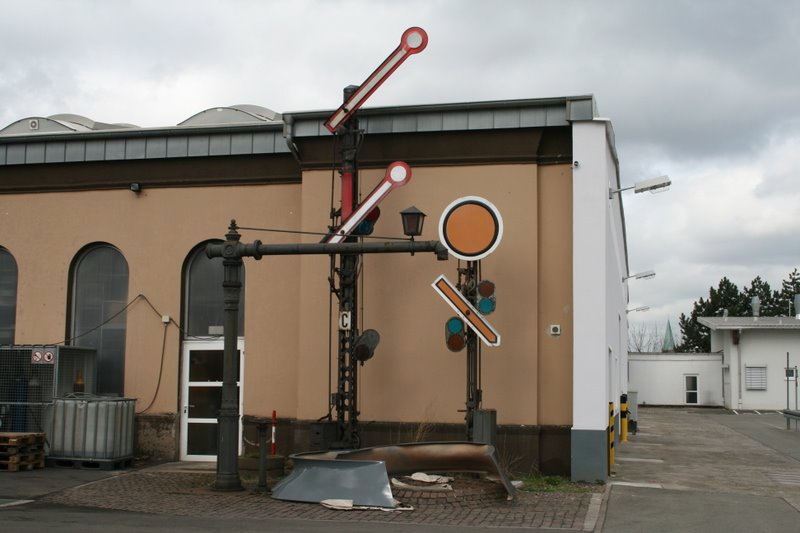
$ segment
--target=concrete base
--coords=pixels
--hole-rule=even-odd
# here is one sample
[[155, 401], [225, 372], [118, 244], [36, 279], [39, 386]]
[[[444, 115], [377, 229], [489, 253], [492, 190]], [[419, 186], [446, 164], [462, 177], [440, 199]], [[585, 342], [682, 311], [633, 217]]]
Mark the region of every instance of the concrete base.
[[[571, 472], [570, 447], [571, 428], [567, 426], [497, 425], [495, 446], [504, 471], [523, 474], [535, 472], [547, 475], [569, 476]], [[463, 441], [466, 436], [465, 424], [416, 422], [415, 423], [362, 421], [360, 425], [363, 447], [412, 442]], [[179, 418], [177, 414], [161, 414], [157, 415], [136, 415], [135, 452], [136, 457], [147, 456], [155, 460], [178, 461], [178, 434]], [[319, 423], [301, 420], [279, 418], [277, 422], [276, 437], [278, 451], [285, 455], [313, 450], [314, 429]], [[254, 424], [244, 424], [244, 455], [257, 456], [259, 435]]]
[[604, 430], [581, 430], [571, 429], [571, 481], [593, 482], [598, 481], [606, 481], [608, 477], [608, 433]]
[[134, 454], [138, 457], [147, 456], [155, 460], [165, 460], [174, 461], [178, 460], [178, 430], [179, 418], [177, 414], [169, 413], [167, 414], [145, 415], [140, 414], [135, 416], [134, 447]]

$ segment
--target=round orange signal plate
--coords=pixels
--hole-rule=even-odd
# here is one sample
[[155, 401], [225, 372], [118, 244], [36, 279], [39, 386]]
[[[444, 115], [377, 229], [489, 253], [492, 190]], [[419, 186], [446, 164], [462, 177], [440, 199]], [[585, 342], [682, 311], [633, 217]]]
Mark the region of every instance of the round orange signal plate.
[[501, 240], [503, 230], [502, 219], [499, 212], [492, 203], [480, 197], [465, 197], [457, 200], [449, 205], [444, 211], [440, 220], [440, 240], [454, 256], [464, 260], [478, 260], [493, 252]]

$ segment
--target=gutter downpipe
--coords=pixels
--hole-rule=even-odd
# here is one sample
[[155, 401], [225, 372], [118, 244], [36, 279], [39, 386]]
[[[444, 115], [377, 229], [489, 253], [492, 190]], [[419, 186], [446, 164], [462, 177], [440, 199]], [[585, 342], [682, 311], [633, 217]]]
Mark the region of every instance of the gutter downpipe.
[[298, 148], [294, 142], [293, 138], [294, 122], [293, 117], [285, 113], [282, 117], [284, 122], [283, 135], [288, 148], [298, 164], [302, 163], [300, 154]]
[[[740, 345], [741, 343], [741, 330], [739, 330], [739, 341], [736, 345], [732, 343], [732, 346], [735, 346], [737, 357], [738, 381], [738, 403], [737, 407], [741, 410], [743, 405], [742, 396], [742, 369], [743, 363], [741, 359]], [[733, 334], [730, 339], [733, 340]]]

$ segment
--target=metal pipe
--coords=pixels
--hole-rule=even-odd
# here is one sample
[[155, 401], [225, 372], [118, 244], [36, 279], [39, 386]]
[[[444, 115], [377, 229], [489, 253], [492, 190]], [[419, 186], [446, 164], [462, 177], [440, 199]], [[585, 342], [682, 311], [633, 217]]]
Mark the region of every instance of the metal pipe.
[[206, 249], [207, 257], [223, 257], [226, 246], [236, 246], [235, 252], [241, 257], [252, 257], [259, 259], [264, 256], [283, 255], [315, 255], [348, 254], [401, 253], [417, 253], [434, 252], [439, 260], [448, 260], [448, 249], [440, 241], [398, 241], [376, 242], [334, 243], [301, 243], [279, 244], [263, 244], [258, 240], [249, 244], [227, 242], [218, 244], [209, 244]]

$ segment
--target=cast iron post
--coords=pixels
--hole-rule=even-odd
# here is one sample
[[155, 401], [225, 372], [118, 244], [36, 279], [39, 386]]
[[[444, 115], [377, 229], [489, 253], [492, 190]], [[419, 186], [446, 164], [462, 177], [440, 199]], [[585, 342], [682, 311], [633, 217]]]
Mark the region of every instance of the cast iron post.
[[[340, 329], [338, 333], [337, 378], [337, 388], [335, 399], [338, 435], [338, 441], [329, 444], [334, 448], [347, 449], [360, 447], [360, 439], [358, 425], [358, 363], [353, 353], [355, 343], [359, 333], [358, 324], [358, 271], [361, 258], [360, 254], [341, 254], [338, 273], [339, 281], [339, 313], [346, 312], [350, 314], [350, 329]], [[342, 194], [341, 219], [344, 220], [350, 216], [358, 203], [358, 173], [357, 162], [360, 131], [357, 116], [355, 114], [344, 123], [338, 133], [341, 143], [341, 168]], [[342, 90], [345, 102], [358, 87], [349, 86]], [[344, 242], [357, 242], [356, 238], [350, 237]]]
[[239, 361], [238, 348], [238, 322], [243, 260], [239, 248], [240, 237], [235, 220], [232, 220], [222, 250], [224, 273], [223, 287], [224, 293], [224, 314], [223, 323], [224, 335], [223, 380], [221, 406], [218, 417], [218, 455], [216, 480], [213, 486], [215, 490], [228, 491], [243, 490], [238, 468], [239, 406], [238, 389], [237, 385]]
[[[472, 441], [474, 433], [474, 413], [480, 407], [482, 391], [479, 387], [478, 337], [472, 328], [467, 328], [466, 335], [467, 365], [466, 402], [466, 441]], [[478, 261], [468, 261], [465, 271], [465, 279], [461, 289], [462, 293], [471, 304], [475, 305], [477, 298], [476, 290], [478, 279], [477, 269]]]

